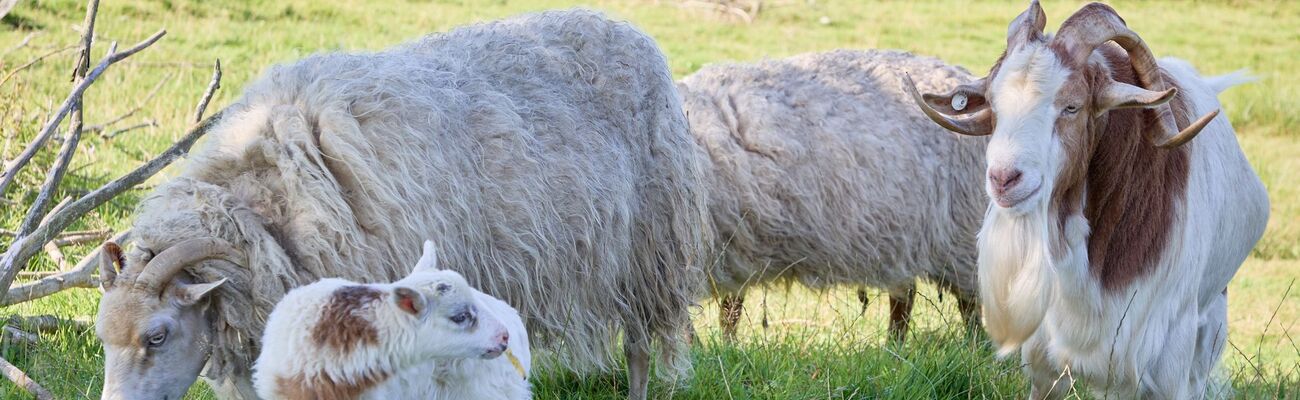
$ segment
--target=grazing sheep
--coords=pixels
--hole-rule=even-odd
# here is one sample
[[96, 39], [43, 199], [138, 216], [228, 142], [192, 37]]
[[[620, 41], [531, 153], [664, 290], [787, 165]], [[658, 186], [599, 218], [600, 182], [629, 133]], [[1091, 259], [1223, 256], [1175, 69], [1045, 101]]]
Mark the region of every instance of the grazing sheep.
[[841, 285], [884, 287], [891, 293], [891, 335], [900, 341], [906, 333], [916, 278], [928, 279], [955, 293], [965, 323], [977, 329], [979, 323], [975, 274], [975, 234], [987, 203], [979, 186], [986, 140], [959, 137], [935, 126], [913, 107], [900, 86], [900, 75], [908, 73], [933, 90], [945, 90], [970, 80], [969, 73], [935, 59], [896, 51], [833, 51], [753, 64], [729, 64], [706, 67], [678, 83], [694, 138], [713, 161], [710, 202], [719, 248], [725, 249], [720, 261], [708, 270], [715, 292], [721, 294], [724, 336], [733, 336], [745, 287], [780, 280], [794, 280], [814, 288]]
[[[919, 107], [937, 123], [961, 134], [991, 136], [987, 158], [987, 191], [992, 201], [980, 232], [979, 276], [989, 335], [1003, 356], [1019, 351], [1032, 387], [1031, 399], [1063, 398], [1078, 378], [1100, 398], [1189, 399], [1222, 395], [1207, 390], [1227, 340], [1227, 285], [1264, 232], [1269, 212], [1268, 194], [1237, 143], [1230, 121], [1219, 113], [1218, 93], [1241, 81], [1233, 76], [1204, 78], [1185, 61], [1169, 58], [1157, 60], [1146, 44], [1109, 5], [1090, 3], [1064, 21], [1055, 36], [1045, 34], [1046, 15], [1036, 0], [1009, 25], [1005, 51], [986, 78], [942, 95], [920, 95], [915, 87], [908, 87]], [[957, 112], [945, 106], [957, 98], [973, 106]]]
[[[103, 265], [105, 290], [96, 326], [106, 349], [105, 398], [178, 398], [206, 365], [205, 376], [223, 398], [253, 398], [249, 368], [258, 351], [265, 317], [288, 290], [329, 276], [357, 282], [391, 281], [405, 275], [423, 238], [436, 237], [447, 268], [462, 273], [470, 284], [516, 307], [527, 323], [534, 344], [554, 350], [563, 365], [582, 371], [609, 370], [616, 364], [613, 340], [622, 332], [630, 379], [629, 398], [645, 397], [651, 351], [658, 348], [660, 373], [682, 373], [690, 363], [684, 348], [689, 308], [703, 286], [700, 264], [713, 240], [708, 220], [703, 164], [692, 141], [666, 61], [652, 40], [631, 26], [588, 11], [558, 11], [469, 26], [380, 53], [318, 55], [271, 70], [232, 105], [179, 177], [163, 183], [142, 202], [132, 227], [137, 246], [126, 258], [114, 257]], [[152, 346], [147, 359], [133, 356]], [[155, 344], [140, 334], [158, 334]], [[188, 302], [172, 301], [182, 293]]]
[[[439, 270], [432, 242], [426, 242], [423, 255], [409, 276], [391, 284], [361, 284], [339, 279], [326, 279], [294, 289], [283, 298], [270, 315], [262, 341], [263, 347], [254, 368], [254, 385], [262, 399], [332, 399], [336, 398], [407, 399], [521, 400], [531, 398], [526, 378], [531, 360], [525, 328], [517, 312], [506, 303], [469, 287], [464, 278], [454, 271]], [[516, 358], [500, 357], [504, 353]]]

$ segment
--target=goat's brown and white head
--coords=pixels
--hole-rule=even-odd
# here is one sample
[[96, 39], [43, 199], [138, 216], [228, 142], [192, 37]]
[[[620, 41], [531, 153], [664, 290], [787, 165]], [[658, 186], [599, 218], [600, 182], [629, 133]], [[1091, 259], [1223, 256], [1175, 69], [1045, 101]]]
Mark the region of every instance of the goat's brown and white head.
[[[1054, 37], [1043, 33], [1047, 17], [1036, 0], [1008, 27], [1006, 52], [986, 77], [941, 95], [919, 94], [909, 78], [904, 84], [926, 115], [943, 127], [963, 135], [993, 135], [987, 149], [986, 192], [998, 207], [1018, 214], [1041, 208], [1057, 195], [1052, 191], [1069, 189], [1085, 178], [1088, 160], [1106, 126], [1110, 111], [1128, 108], [1146, 108], [1155, 128], [1147, 129], [1151, 143], [1162, 148], [1174, 148], [1193, 138], [1218, 112], [1209, 113], [1179, 131], [1169, 102], [1178, 90], [1167, 83], [1152, 54], [1140, 37], [1126, 27], [1124, 20], [1110, 7], [1099, 3], [1088, 4], [1066, 20]], [[1113, 40], [1128, 55], [1137, 85], [1114, 80], [1106, 56], [1096, 50]]]
[[148, 249], [137, 247], [127, 255], [113, 242], [105, 243], [100, 260], [101, 284], [105, 294], [100, 305], [96, 333], [102, 342], [105, 353], [105, 379], [103, 399], [180, 399], [206, 364], [213, 335], [207, 296], [226, 281], [196, 282], [182, 271], [188, 266], [212, 262], [243, 263], [243, 255], [223, 240], [214, 238], [183, 240], [156, 254]]

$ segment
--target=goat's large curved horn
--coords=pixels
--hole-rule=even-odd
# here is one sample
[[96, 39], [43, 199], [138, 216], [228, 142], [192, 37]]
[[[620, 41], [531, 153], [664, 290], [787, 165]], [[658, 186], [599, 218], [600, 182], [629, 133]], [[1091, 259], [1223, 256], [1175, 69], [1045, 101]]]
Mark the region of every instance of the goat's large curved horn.
[[949, 130], [960, 134], [974, 136], [983, 136], [991, 134], [993, 130], [991, 109], [985, 108], [966, 118], [952, 118], [941, 113], [930, 106], [916, 88], [914, 83], [907, 74], [903, 74], [904, 88], [911, 96], [915, 102], [929, 118], [941, 126]]
[[187, 266], [206, 260], [221, 259], [237, 264], [241, 264], [245, 261], [243, 255], [228, 242], [218, 238], [199, 238], [184, 241], [168, 248], [157, 255], [147, 264], [136, 279], [134, 288], [147, 291], [158, 291], [172, 278]]
[[[1099, 3], [1091, 3], [1082, 8], [1062, 23], [1054, 40], [1062, 41], [1069, 54], [1074, 65], [1084, 65], [1097, 47], [1109, 41], [1114, 41], [1128, 53], [1132, 65], [1142, 87], [1148, 90], [1159, 91], [1169, 89], [1155, 58], [1143, 40], [1134, 32], [1127, 27], [1125, 22], [1112, 7]], [[1210, 112], [1180, 131], [1177, 126], [1172, 107], [1166, 104], [1152, 108], [1157, 118], [1157, 128], [1151, 141], [1160, 147], [1176, 147], [1190, 140], [1198, 134], [1211, 119], [1218, 114], [1218, 110]]]
[[1044, 30], [1046, 23], [1046, 16], [1038, 0], [1033, 0], [1028, 8], [1014, 19], [1008, 26], [1007, 37], [1007, 50], [1010, 51], [1016, 47], [1021, 43], [1040, 39], [1044, 37]]

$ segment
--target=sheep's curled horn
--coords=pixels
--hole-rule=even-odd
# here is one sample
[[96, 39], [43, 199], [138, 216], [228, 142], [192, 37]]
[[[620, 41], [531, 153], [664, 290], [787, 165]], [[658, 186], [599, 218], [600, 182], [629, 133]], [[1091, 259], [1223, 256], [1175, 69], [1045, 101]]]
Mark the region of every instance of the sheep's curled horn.
[[[202, 261], [217, 259], [240, 265], [245, 264], [243, 254], [237, 250], [228, 242], [219, 238], [198, 238], [184, 241], [170, 247], [160, 253], [145, 264], [139, 275], [135, 277], [132, 284], [134, 289], [149, 292], [159, 292], [167, 282], [186, 267]], [[107, 257], [101, 259], [101, 271], [107, 271], [114, 268], [113, 262], [118, 262]], [[104, 245], [106, 249], [119, 247], [114, 243], [109, 242]]]

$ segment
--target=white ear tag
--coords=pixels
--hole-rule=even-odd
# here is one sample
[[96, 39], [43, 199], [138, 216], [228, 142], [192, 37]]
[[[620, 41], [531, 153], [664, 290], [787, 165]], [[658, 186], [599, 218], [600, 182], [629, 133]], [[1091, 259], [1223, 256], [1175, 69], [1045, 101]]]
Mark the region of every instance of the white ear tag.
[[951, 103], [952, 109], [959, 111], [963, 110], [967, 104], [967, 96], [961, 93], [958, 93], [953, 96]]

